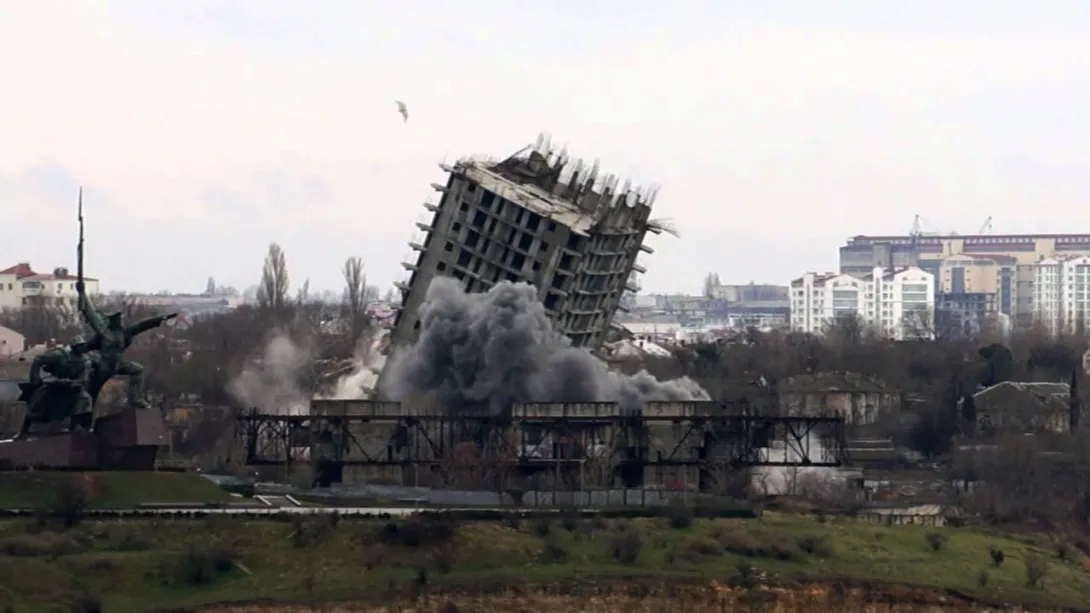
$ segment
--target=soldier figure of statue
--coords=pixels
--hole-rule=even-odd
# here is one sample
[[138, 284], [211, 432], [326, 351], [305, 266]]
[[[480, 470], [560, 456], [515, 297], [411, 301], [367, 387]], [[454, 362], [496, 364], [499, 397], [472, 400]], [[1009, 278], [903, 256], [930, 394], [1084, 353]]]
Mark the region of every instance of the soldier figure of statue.
[[90, 350], [99, 352], [100, 369], [109, 376], [118, 375], [128, 376], [128, 405], [134, 408], [145, 408], [149, 406], [144, 397], [144, 371], [141, 364], [124, 358], [123, 352], [130, 347], [135, 336], [160, 326], [167, 321], [176, 317], [177, 313], [146, 318], [128, 326], [124, 325], [121, 311], [115, 311], [104, 314], [100, 313], [86, 294], [82, 278], [77, 284], [79, 312], [95, 334], [89, 344]]
[[[32, 423], [46, 423], [69, 419], [69, 432], [91, 429], [93, 402], [88, 389], [95, 366], [89, 345], [83, 337], [75, 337], [69, 347], [54, 347], [35, 357], [31, 365], [27, 390], [31, 390], [27, 405], [27, 413], [16, 439], [20, 439], [26, 436]], [[43, 381], [42, 370], [54, 378]]]

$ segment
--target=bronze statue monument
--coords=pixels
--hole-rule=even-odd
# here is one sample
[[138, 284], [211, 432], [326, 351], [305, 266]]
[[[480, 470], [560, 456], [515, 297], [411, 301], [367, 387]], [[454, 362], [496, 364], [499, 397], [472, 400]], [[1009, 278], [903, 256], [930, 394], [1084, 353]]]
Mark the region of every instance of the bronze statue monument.
[[[94, 431], [93, 409], [102, 388], [112, 377], [119, 375], [128, 376], [128, 405], [130, 409], [143, 409], [149, 406], [143, 395], [143, 366], [124, 357], [135, 336], [152, 329], [175, 317], [177, 313], [147, 318], [128, 326], [124, 325], [121, 311], [100, 314], [86, 293], [84, 280], [82, 188], [79, 197], [79, 240], [77, 250], [77, 298], [80, 315], [94, 334], [89, 340], [77, 336], [68, 346], [51, 348], [34, 359], [27, 382], [19, 384], [21, 391], [20, 400], [27, 404], [26, 415], [16, 440], [25, 439], [32, 424], [46, 424], [69, 420], [68, 432]], [[42, 379], [43, 372], [52, 378]]]

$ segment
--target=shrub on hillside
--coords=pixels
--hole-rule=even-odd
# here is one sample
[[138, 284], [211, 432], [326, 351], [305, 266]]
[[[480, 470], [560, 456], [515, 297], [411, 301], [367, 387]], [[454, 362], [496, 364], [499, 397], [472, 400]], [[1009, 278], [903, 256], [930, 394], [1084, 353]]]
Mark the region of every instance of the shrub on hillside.
[[11, 536], [0, 541], [0, 554], [12, 557], [55, 557], [79, 551], [80, 546], [74, 539], [67, 535], [48, 532], [43, 532], [36, 534], [26, 534]]
[[926, 543], [931, 551], [938, 552], [942, 549], [946, 542], [946, 538], [944, 534], [937, 532], [930, 532], [925, 535]]
[[832, 547], [824, 537], [816, 536], [806, 536], [799, 539], [799, 549], [805, 553], [819, 557], [830, 557], [833, 553]]
[[638, 561], [643, 545], [643, 540], [639, 533], [633, 530], [628, 530], [624, 532], [616, 535], [610, 540], [609, 549], [612, 558], [617, 561], [623, 564], [634, 564]]
[[88, 494], [82, 483], [73, 477], [62, 480], [55, 494], [54, 500], [49, 510], [56, 517], [61, 520], [62, 524], [68, 528], [76, 526], [82, 519], [90, 502]]
[[666, 515], [669, 521], [670, 527], [674, 529], [683, 529], [692, 526], [694, 519], [694, 514], [692, 509], [687, 507], [672, 507], [666, 511]]
[[219, 575], [230, 571], [234, 566], [237, 560], [237, 555], [231, 550], [225, 547], [216, 547], [206, 548], [190, 546], [180, 556], [177, 563], [176, 576], [177, 581], [183, 585], [192, 586], [204, 585], [211, 582]]
[[712, 537], [722, 545], [725, 551], [741, 556], [789, 561], [799, 559], [799, 551], [787, 547], [780, 542], [778, 538], [760, 534], [756, 534], [726, 526], [718, 526], [712, 533]]
[[101, 600], [97, 597], [85, 595], [76, 598], [70, 605], [69, 610], [70, 613], [103, 613], [104, 609]]
[[546, 538], [539, 556], [540, 561], [546, 564], [563, 563], [569, 560], [570, 552], [566, 545], [556, 538], [551, 536]]
[[458, 526], [456, 522], [442, 516], [436, 516], [422, 519], [414, 519], [401, 522], [388, 522], [379, 529], [378, 536], [378, 541], [389, 544], [396, 544], [410, 548], [418, 548], [436, 546], [450, 541], [458, 534]]
[[1025, 574], [1027, 587], [1034, 588], [1039, 588], [1047, 573], [1048, 567], [1046, 562], [1038, 557], [1032, 556], [1025, 559]]

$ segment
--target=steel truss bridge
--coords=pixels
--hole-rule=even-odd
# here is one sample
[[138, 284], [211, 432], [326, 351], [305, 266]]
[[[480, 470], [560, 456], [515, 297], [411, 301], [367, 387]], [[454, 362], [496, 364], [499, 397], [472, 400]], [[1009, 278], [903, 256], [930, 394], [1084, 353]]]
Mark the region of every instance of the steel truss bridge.
[[706, 488], [726, 474], [747, 467], [838, 467], [845, 462], [844, 418], [827, 416], [773, 416], [761, 414], [745, 401], [726, 403], [712, 401], [647, 403], [637, 414], [623, 414], [616, 403], [529, 403], [516, 405], [501, 416], [480, 409], [447, 413], [431, 408], [403, 407], [400, 403], [351, 400], [313, 400], [310, 415], [282, 415], [245, 411], [236, 416], [237, 445], [247, 465], [286, 467], [309, 465], [317, 469], [319, 482], [340, 482], [345, 472], [393, 477], [406, 485], [420, 485], [420, 474], [485, 471], [525, 477], [545, 473], [573, 487], [608, 483], [637, 486], [674, 479]]

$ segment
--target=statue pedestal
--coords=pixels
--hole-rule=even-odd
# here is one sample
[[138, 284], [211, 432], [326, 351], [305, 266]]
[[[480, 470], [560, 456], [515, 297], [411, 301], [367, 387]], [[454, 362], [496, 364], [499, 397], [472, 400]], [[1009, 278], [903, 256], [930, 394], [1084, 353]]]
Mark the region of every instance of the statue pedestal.
[[95, 433], [99, 446], [99, 462], [103, 469], [151, 471], [155, 469], [155, 460], [159, 448], [167, 444], [167, 433], [161, 411], [157, 408], [139, 409], [127, 408], [119, 412], [99, 418], [95, 425]]
[[33, 468], [154, 471], [158, 449], [166, 443], [166, 431], [161, 412], [157, 408], [143, 409], [126, 409], [97, 419], [94, 433], [80, 432], [45, 435], [16, 441], [0, 441], [0, 468]]
[[8, 468], [42, 468], [95, 469], [99, 466], [98, 442], [94, 434], [85, 432], [55, 434], [15, 441], [0, 441], [0, 466]]

